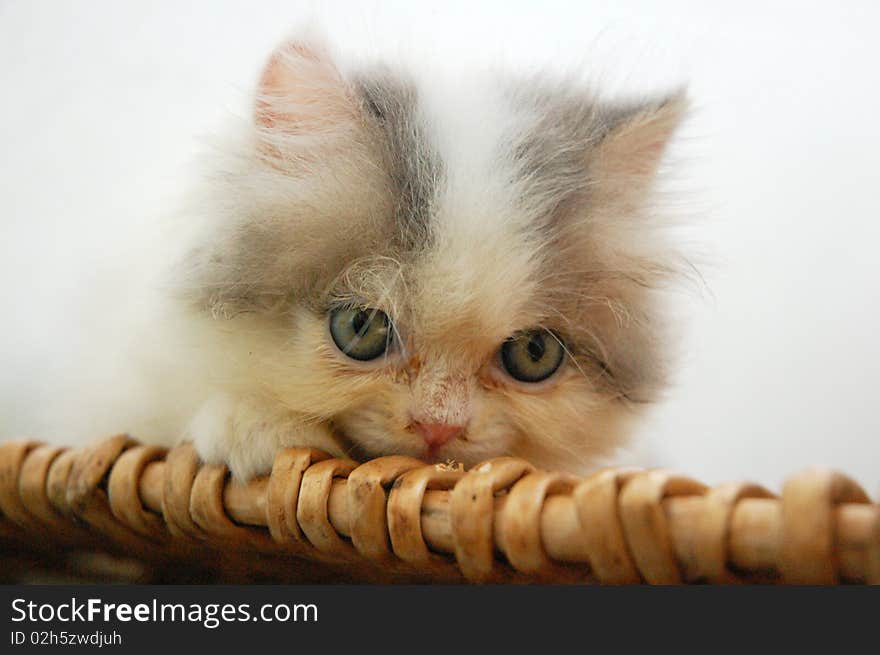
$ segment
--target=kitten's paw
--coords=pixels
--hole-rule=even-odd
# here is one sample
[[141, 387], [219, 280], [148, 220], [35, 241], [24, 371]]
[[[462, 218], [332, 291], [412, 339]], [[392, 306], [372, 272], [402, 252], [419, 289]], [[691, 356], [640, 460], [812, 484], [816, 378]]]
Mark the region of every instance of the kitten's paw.
[[234, 478], [244, 480], [270, 472], [276, 453], [282, 448], [294, 446], [308, 446], [318, 448], [339, 455], [337, 446], [328, 427], [311, 423], [307, 424], [288, 412], [274, 411], [260, 404], [223, 395], [217, 395], [205, 402], [190, 423], [186, 437], [192, 441], [199, 456], [206, 463], [227, 465]]

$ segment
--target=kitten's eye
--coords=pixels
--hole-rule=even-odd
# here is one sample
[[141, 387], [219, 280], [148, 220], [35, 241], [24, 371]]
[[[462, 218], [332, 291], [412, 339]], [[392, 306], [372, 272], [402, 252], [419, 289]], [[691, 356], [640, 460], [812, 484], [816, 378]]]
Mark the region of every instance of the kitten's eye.
[[390, 343], [392, 334], [390, 320], [384, 312], [376, 309], [342, 308], [332, 311], [330, 315], [330, 331], [332, 339], [342, 352], [353, 359], [361, 361], [367, 361], [377, 358], [386, 351]]
[[564, 349], [560, 341], [551, 333], [542, 329], [537, 329], [516, 334], [503, 343], [501, 349], [501, 358], [504, 368], [513, 378], [525, 382], [536, 383], [548, 378], [561, 366], [564, 356]]

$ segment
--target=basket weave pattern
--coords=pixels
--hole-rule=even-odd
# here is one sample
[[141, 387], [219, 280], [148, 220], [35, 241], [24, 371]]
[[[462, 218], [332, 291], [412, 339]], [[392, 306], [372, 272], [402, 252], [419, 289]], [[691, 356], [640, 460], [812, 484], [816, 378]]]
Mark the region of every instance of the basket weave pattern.
[[319, 581], [330, 571], [348, 581], [391, 582], [577, 582], [674, 584], [699, 582], [880, 583], [880, 509], [855, 482], [838, 473], [813, 468], [787, 480], [780, 497], [753, 483], [731, 483], [710, 488], [692, 479], [662, 470], [608, 469], [585, 478], [538, 470], [522, 459], [493, 459], [466, 472], [399, 456], [383, 457], [360, 464], [311, 449], [289, 449], [278, 453], [270, 476], [242, 484], [230, 482], [226, 467], [201, 464], [190, 444], [167, 450], [117, 436], [74, 450], [27, 440], [0, 444], [0, 556], [4, 542], [52, 551], [98, 550], [156, 563], [192, 564], [222, 574], [262, 571], [268, 581]]

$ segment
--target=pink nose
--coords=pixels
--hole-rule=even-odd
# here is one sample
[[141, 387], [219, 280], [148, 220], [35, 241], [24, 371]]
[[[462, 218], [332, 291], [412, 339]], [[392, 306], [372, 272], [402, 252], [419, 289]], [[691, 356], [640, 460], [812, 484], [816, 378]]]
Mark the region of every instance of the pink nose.
[[430, 449], [435, 449], [445, 444], [459, 436], [463, 431], [463, 426], [451, 425], [443, 423], [426, 423], [415, 421], [413, 426], [417, 433], [420, 434]]

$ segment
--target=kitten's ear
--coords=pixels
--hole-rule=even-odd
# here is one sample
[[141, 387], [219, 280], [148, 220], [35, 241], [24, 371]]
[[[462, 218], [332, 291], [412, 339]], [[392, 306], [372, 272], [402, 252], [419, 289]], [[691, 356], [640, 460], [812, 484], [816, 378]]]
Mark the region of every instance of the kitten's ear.
[[605, 178], [618, 179], [623, 183], [631, 185], [648, 184], [656, 172], [667, 144], [684, 117], [688, 108], [688, 101], [683, 91], [659, 101], [635, 106], [608, 110], [607, 116], [607, 129], [598, 146], [594, 163], [594, 172]]
[[255, 113], [255, 123], [265, 129], [300, 134], [318, 133], [335, 130], [342, 124], [349, 122], [356, 116], [357, 108], [351, 89], [342, 76], [326, 49], [317, 41], [290, 41], [277, 48], [268, 61], [260, 77]]

